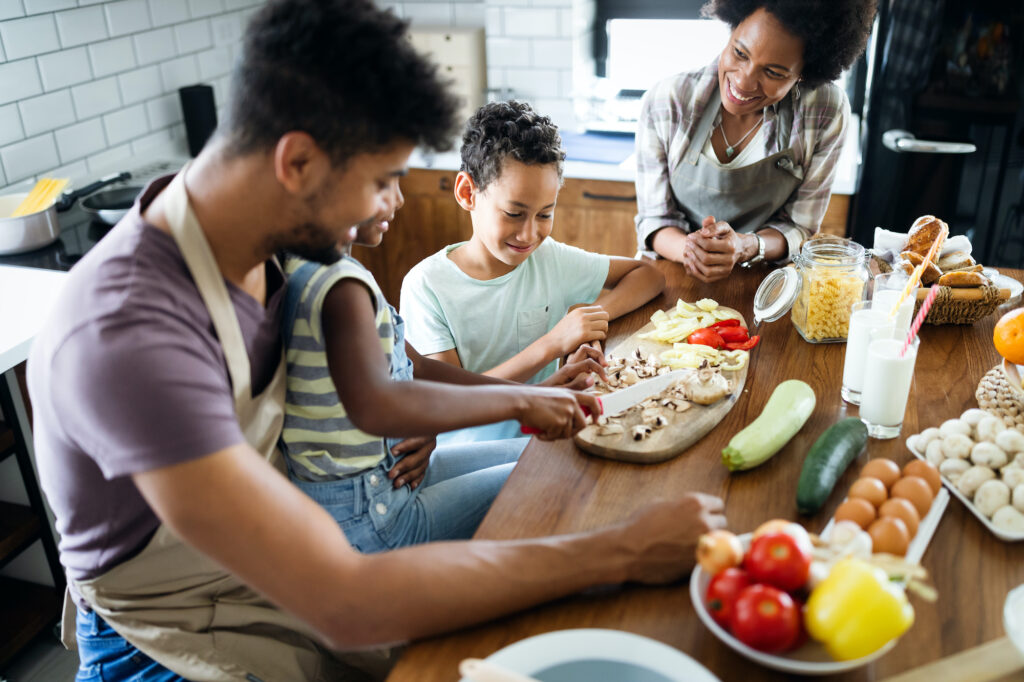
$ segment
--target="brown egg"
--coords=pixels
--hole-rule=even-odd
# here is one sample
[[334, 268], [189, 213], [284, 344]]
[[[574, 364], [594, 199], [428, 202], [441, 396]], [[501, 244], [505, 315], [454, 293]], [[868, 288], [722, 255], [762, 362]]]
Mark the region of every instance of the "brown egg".
[[937, 495], [942, 486], [940, 474], [936, 467], [927, 461], [915, 459], [908, 463], [903, 470], [903, 476], [916, 476], [924, 479], [929, 485], [932, 491], [933, 495]]
[[892, 517], [901, 519], [904, 523], [911, 539], [915, 536], [920, 522], [920, 517], [914, 505], [904, 498], [894, 497], [883, 503], [879, 509], [879, 518]]
[[884, 458], [880, 458], [869, 461], [862, 469], [860, 473], [860, 477], [871, 477], [880, 480], [885, 486], [887, 490], [900, 478], [900, 470], [898, 465], [891, 460]]
[[874, 506], [866, 500], [859, 498], [852, 498], [846, 500], [838, 507], [834, 517], [836, 522], [844, 520], [849, 520], [855, 522], [863, 529], [867, 529], [876, 517], [876, 512]]
[[934, 496], [931, 488], [925, 479], [917, 476], [905, 476], [894, 484], [892, 490], [892, 496], [906, 499], [913, 504], [919, 515], [923, 518], [927, 513], [931, 505]]
[[901, 556], [905, 556], [909, 542], [909, 533], [903, 521], [895, 517], [878, 518], [867, 530], [872, 539], [874, 553], [887, 553]]
[[885, 484], [880, 479], [869, 477], [864, 477], [856, 480], [852, 485], [847, 496], [851, 498], [861, 498], [867, 500], [877, 509], [888, 497]]

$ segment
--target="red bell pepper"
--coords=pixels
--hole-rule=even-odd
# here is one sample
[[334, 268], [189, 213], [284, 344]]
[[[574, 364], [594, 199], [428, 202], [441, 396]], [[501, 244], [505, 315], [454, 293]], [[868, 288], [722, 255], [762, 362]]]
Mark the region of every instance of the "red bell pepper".
[[698, 329], [688, 336], [687, 341], [692, 344], [697, 344], [709, 346], [716, 349], [722, 348], [725, 342], [717, 330], [710, 327]]
[[724, 346], [727, 350], [749, 350], [755, 347], [758, 343], [760, 339], [760, 335], [756, 335], [743, 342], [739, 342], [725, 343]]
[[749, 337], [747, 328], [736, 326], [717, 328], [718, 332], [726, 344], [730, 343], [743, 342], [747, 341]]
[[728, 319], [720, 320], [713, 323], [708, 326], [712, 328], [733, 327], [740, 326], [740, 320], [735, 318], [730, 318]]

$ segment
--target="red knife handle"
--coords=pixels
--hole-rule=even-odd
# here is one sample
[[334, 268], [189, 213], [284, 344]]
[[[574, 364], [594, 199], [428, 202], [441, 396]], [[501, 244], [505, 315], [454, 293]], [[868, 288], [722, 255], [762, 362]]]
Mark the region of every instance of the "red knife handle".
[[[521, 425], [521, 433], [528, 435], [538, 435], [544, 433], [539, 429], [525, 425]], [[581, 405], [581, 409], [585, 417], [590, 416], [590, 410], [586, 407]], [[603, 405], [600, 398], [596, 397], [598, 405], [603, 414]]]

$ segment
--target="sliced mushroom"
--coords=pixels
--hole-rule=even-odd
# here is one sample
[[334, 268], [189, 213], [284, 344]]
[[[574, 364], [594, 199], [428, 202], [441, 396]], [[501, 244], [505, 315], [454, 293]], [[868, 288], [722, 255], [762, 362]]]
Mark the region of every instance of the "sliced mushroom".
[[620, 373], [620, 380], [624, 385], [628, 386], [638, 383], [639, 377], [636, 371], [630, 368], [629, 368]]
[[624, 433], [624, 428], [622, 425], [615, 423], [607, 423], [598, 427], [598, 436], [607, 436], [620, 434]]
[[634, 441], [641, 441], [647, 438], [651, 434], [652, 430], [650, 426], [640, 424], [633, 427], [631, 431], [631, 434]]

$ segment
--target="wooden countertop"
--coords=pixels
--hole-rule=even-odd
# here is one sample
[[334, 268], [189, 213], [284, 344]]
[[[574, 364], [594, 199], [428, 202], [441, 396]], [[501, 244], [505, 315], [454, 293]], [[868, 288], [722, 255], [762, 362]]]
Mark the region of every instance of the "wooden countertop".
[[[762, 341], [752, 355], [750, 372], [741, 398], [719, 426], [681, 456], [658, 465], [633, 465], [597, 459], [581, 452], [569, 441], [546, 443], [532, 441], [475, 536], [479, 538], [509, 539], [575, 532], [614, 523], [653, 500], [696, 490], [723, 496], [731, 529], [747, 533], [766, 520], [777, 517], [799, 520], [811, 531], [820, 532], [866, 460], [886, 456], [902, 464], [912, 457], [903, 443], [906, 437], [977, 406], [973, 395], [979, 379], [1000, 360], [991, 343], [997, 313], [972, 326], [925, 326], [902, 434], [893, 441], [870, 440], [866, 450], [844, 475], [824, 509], [814, 517], [797, 516], [794, 492], [805, 452], [827, 427], [843, 417], [857, 415], [857, 407], [846, 405], [839, 396], [845, 344], [812, 345], [802, 341], [787, 317], [761, 327]], [[464, 657], [484, 657], [520, 639], [559, 629], [598, 627], [631, 631], [664, 642], [694, 657], [723, 680], [784, 680], [788, 677], [748, 661], [719, 642], [697, 619], [685, 582], [665, 587], [610, 587], [575, 596], [456, 633], [415, 643], [407, 650], [389, 678], [390, 682], [458, 681], [457, 665]], [[894, 650], [872, 665], [830, 680], [869, 680], [885, 677], [1002, 637], [1002, 606], [1008, 590], [1024, 582], [1024, 543], [1004, 543], [992, 535], [956, 499], [952, 499], [922, 560], [940, 594], [937, 603], [929, 604], [912, 597], [917, 621]], [[749, 472], [730, 474], [720, 462], [720, 452], [731, 436], [755, 418], [778, 382], [793, 378], [808, 382], [817, 394], [817, 407], [802, 431], [768, 463]], [[612, 325], [610, 348], [646, 323], [655, 310], [669, 307], [680, 297], [690, 301], [709, 296], [751, 318], [753, 293], [768, 269], [737, 270], [727, 283], [706, 285], [687, 278], [678, 265], [658, 261], [669, 283], [665, 295]], [[1024, 270], [1003, 270], [1005, 274], [1024, 282]]]

